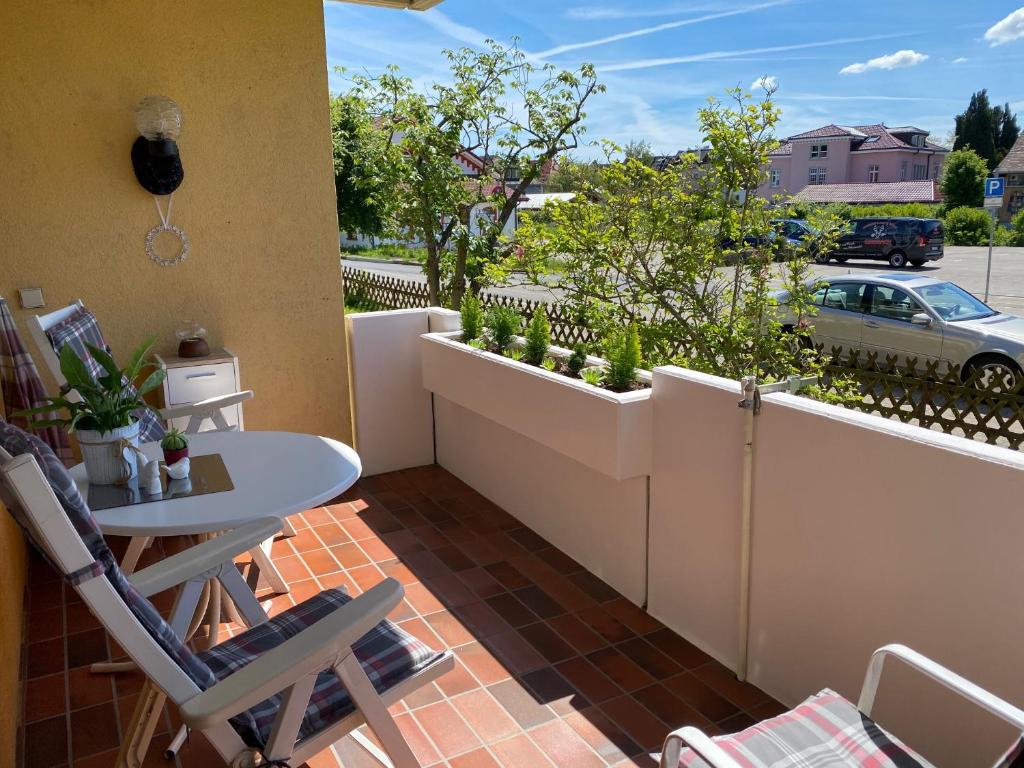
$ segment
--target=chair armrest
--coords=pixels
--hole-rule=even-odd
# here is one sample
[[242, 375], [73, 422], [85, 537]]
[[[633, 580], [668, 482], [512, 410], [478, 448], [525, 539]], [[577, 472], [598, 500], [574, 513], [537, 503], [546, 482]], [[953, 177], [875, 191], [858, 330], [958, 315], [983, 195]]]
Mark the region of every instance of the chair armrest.
[[182, 718], [189, 726], [200, 730], [215, 726], [309, 676], [334, 666], [351, 652], [351, 646], [381, 621], [402, 599], [405, 591], [398, 581], [389, 577], [365, 593], [339, 608], [255, 660], [184, 703], [180, 708]]
[[660, 768], [678, 768], [682, 747], [687, 746], [713, 768], [742, 768], [742, 766], [731, 757], [698, 728], [691, 726], [686, 726], [671, 732], [665, 740], [661, 757], [659, 764]]
[[245, 552], [269, 538], [281, 530], [283, 524], [279, 518], [269, 517], [259, 519], [192, 547], [133, 574], [129, 578], [135, 587], [145, 598], [193, 579], [205, 573], [218, 570], [223, 565], [234, 567], [232, 561], [235, 556]]
[[885, 658], [890, 655], [899, 659], [911, 667], [1020, 730], [1024, 730], [1024, 711], [923, 655], [901, 644], [889, 644], [875, 651], [871, 658], [857, 708], [866, 715], [870, 717], [879, 684]]
[[239, 404], [253, 398], [254, 393], [250, 390], [210, 398], [190, 404], [167, 407], [159, 411], [162, 418], [167, 419], [196, 416], [213, 413], [230, 406]]

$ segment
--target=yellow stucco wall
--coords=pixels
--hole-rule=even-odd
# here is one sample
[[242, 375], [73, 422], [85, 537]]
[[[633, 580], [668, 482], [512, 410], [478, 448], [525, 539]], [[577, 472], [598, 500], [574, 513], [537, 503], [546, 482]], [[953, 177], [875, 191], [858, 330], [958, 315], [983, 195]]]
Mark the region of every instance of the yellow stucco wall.
[[[226, 345], [239, 355], [243, 386], [254, 390], [257, 398], [245, 406], [246, 428], [306, 431], [351, 439], [342, 296], [332, 169], [322, 6], [320, 0], [183, 0], [170, 4], [116, 0], [3, 0], [0, 9], [0, 293], [7, 296], [18, 320], [25, 318], [16, 299], [17, 287], [42, 286], [49, 310], [81, 297], [96, 314], [117, 356], [150, 334], [159, 334], [161, 350], [174, 349], [173, 332], [181, 320], [194, 319], [209, 329], [211, 343]], [[173, 219], [191, 238], [192, 253], [183, 265], [164, 269], [147, 260], [142, 238], [159, 221], [153, 200], [135, 181], [128, 155], [135, 132], [131, 110], [141, 97], [159, 93], [177, 100], [185, 117], [180, 145], [186, 177], [174, 200]], [[20, 634], [20, 604], [6, 599], [0, 605], [0, 705], [10, 706], [8, 686], [17, 658], [10, 642]], [[24, 566], [5, 514], [0, 526], [0, 580], [9, 596]], [[6, 764], [8, 744], [0, 741], [0, 764]]]
[[[152, 334], [159, 334], [161, 349], [174, 349], [174, 330], [181, 320], [194, 319], [209, 329], [211, 342], [230, 347], [240, 358], [243, 385], [257, 396], [244, 410], [248, 429], [290, 429], [350, 438], [343, 308], [334, 197], [322, 4], [319, 0], [184, 0], [168, 5], [118, 0], [6, 0], [0, 4], [0, 291], [19, 315], [16, 287], [42, 286], [49, 310], [81, 297], [96, 314], [116, 355]], [[173, 219], [190, 237], [192, 251], [184, 265], [164, 269], [147, 260], [142, 238], [159, 221], [152, 197], [136, 183], [128, 156], [136, 131], [131, 110], [142, 96], [167, 94], [181, 105], [185, 123], [180, 145], [186, 180], [174, 197]]]

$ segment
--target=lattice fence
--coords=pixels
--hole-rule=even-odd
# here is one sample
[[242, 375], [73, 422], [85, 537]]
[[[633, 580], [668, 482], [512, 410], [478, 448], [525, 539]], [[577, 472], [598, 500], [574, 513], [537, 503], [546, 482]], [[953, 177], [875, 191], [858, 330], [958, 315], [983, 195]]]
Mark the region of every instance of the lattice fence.
[[914, 359], [900, 365], [892, 356], [881, 360], [876, 353], [844, 355], [833, 349], [833, 359], [827, 370], [830, 375], [851, 378], [858, 383], [863, 400], [851, 406], [860, 410], [947, 433], [1017, 449], [1024, 443], [1024, 395], [1019, 384], [1011, 391], [998, 391], [984, 386], [976, 375], [962, 381], [960, 366], [943, 363], [927, 362], [922, 365]]
[[[422, 308], [429, 306], [428, 292], [426, 284], [411, 280], [406, 280], [351, 266], [343, 266], [343, 276], [347, 300], [359, 307], [368, 310], [380, 310]], [[591, 344], [597, 340], [592, 330], [580, 324], [569, 309], [563, 305], [486, 292], [480, 294], [481, 304], [486, 308], [492, 306], [513, 307], [523, 318], [523, 326], [543, 302], [550, 322], [553, 342], [561, 346], [570, 347], [578, 343]]]

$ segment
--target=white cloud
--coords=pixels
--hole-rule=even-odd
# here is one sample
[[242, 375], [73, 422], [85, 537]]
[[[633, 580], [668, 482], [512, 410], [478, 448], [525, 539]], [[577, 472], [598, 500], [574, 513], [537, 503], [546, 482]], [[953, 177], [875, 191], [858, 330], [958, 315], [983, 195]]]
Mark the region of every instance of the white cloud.
[[547, 58], [571, 51], [600, 46], [624, 40], [653, 34], [669, 30], [702, 23], [718, 19], [746, 14], [769, 8], [787, 4], [793, 0], [769, 0], [771, 1], [713, 13], [702, 16], [670, 22], [650, 27], [638, 29], [583, 42], [560, 45], [544, 51], [538, 52], [533, 55], [539, 58]]
[[915, 66], [928, 59], [928, 55], [910, 49], [906, 49], [871, 59], [866, 62], [860, 62], [848, 65], [840, 70], [840, 74], [860, 74], [872, 70], [890, 70]]
[[984, 36], [993, 47], [1024, 38], [1024, 6], [1012, 12], [987, 30]]
[[960, 64], [964, 63], [968, 61], [968, 58], [962, 56], [954, 59], [953, 59], [952, 63], [955, 64]]
[[750, 86], [750, 89], [754, 91], [769, 90], [777, 90], [779, 86], [779, 79], [775, 76], [765, 75], [755, 80]]
[[806, 43], [739, 50], [716, 51], [677, 57], [653, 58], [627, 61], [597, 66], [601, 73], [635, 70], [679, 64], [724, 60], [751, 55], [828, 47], [845, 44], [867, 42], [902, 37], [909, 33], [892, 33], [865, 37], [842, 38]]
[[416, 14], [416, 18], [430, 26], [440, 33], [459, 41], [471, 47], [480, 48], [485, 48], [488, 35], [476, 29], [456, 22], [435, 7], [428, 12]]
[[722, 3], [695, 4], [691, 3], [673, 3], [675, 4], [644, 8], [607, 6], [579, 6], [568, 9], [563, 15], [568, 19], [578, 21], [597, 21], [666, 16], [688, 13], [701, 12], [714, 12], [722, 9]]

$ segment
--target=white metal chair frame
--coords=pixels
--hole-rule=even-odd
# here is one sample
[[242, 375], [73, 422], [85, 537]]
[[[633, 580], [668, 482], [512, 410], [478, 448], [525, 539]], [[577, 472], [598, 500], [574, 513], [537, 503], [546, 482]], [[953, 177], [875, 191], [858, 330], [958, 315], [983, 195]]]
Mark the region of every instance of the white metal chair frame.
[[[962, 697], [1020, 730], [1024, 732], [1024, 711], [919, 653], [902, 644], [889, 644], [875, 651], [870, 660], [858, 703], [858, 710], [870, 718], [876, 696], [885, 660], [888, 656], [892, 656]], [[681, 752], [686, 746], [713, 768], [743, 768], [709, 737], [696, 727], [688, 726], [672, 731], [665, 740], [660, 762], [660, 768], [678, 768]]]
[[[236, 429], [224, 419], [223, 409], [252, 399], [253, 391], [247, 390], [204, 400], [193, 404], [168, 407], [159, 410], [160, 417], [167, 421], [176, 418], [189, 417], [185, 431], [188, 435], [198, 433], [206, 422], [211, 421], [217, 431], [230, 431]], [[67, 382], [61, 371], [58, 357], [46, 333], [52, 328], [85, 308], [80, 298], [72, 304], [42, 316], [36, 315], [28, 319], [29, 332], [47, 367], [61, 388], [67, 387]], [[277, 593], [288, 593], [289, 587], [271, 560], [269, 541], [260, 546], [253, 547], [250, 554], [270, 587]], [[132, 537], [121, 565], [125, 573], [133, 572], [142, 553], [153, 541], [147, 537]], [[294, 535], [294, 529], [286, 522], [286, 535]], [[72, 398], [81, 397], [72, 390], [67, 397]]]
[[[244, 744], [228, 719], [279, 692], [284, 697], [264, 753], [268, 760], [287, 760], [296, 766], [350, 734], [376, 759], [390, 768], [418, 768], [419, 764], [386, 707], [455, 667], [450, 650], [421, 672], [379, 695], [351, 648], [401, 601], [404, 591], [399, 582], [389, 578], [203, 692], [161, 648], [102, 575], [74, 586], [94, 615], [149, 679], [133, 723], [154, 721], [148, 713], [162, 709], [166, 696], [179, 708], [184, 723], [203, 734], [228, 766], [243, 768], [258, 765], [258, 755]], [[195, 609], [204, 583], [213, 577], [220, 582], [252, 625], [268, 619], [234, 565], [232, 558], [280, 529], [280, 519], [268, 518], [254, 522], [168, 558], [131, 576], [132, 585], [145, 597], [181, 585], [170, 623], [176, 632], [185, 630]], [[52, 561], [68, 575], [94, 563], [32, 455], [12, 457], [0, 448], [0, 499], [23, 510], [35, 537]], [[332, 668], [350, 694], [356, 710], [330, 727], [299, 742], [298, 734], [318, 673]], [[138, 743], [148, 744], [149, 733], [124, 744], [117, 765], [141, 766]], [[354, 729], [366, 723], [384, 747], [383, 751]]]

